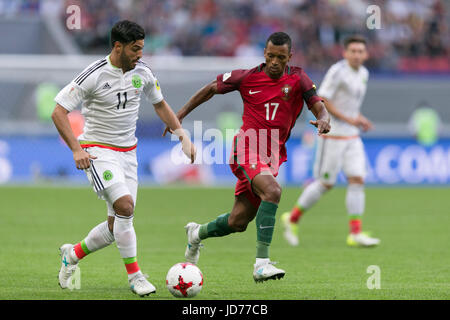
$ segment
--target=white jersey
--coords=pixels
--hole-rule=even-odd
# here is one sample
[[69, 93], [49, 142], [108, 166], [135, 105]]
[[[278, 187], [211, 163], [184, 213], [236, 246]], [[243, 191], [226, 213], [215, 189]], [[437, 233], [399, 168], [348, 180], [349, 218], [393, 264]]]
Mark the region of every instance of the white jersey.
[[157, 80], [147, 65], [139, 60], [135, 68], [124, 73], [121, 68], [113, 66], [108, 56], [93, 63], [84, 70], [69, 84], [61, 90], [55, 98], [56, 102], [70, 112], [82, 103], [82, 113], [85, 119], [84, 133], [78, 137], [79, 140], [94, 143], [108, 144], [113, 146], [124, 147], [134, 146], [137, 142], [135, 135], [141, 96], [142, 91], [152, 104], [160, 103], [164, 98]]
[[[318, 95], [331, 101], [338, 110], [345, 115], [352, 118], [356, 118], [360, 114], [360, 109], [366, 93], [369, 74], [368, 70], [363, 65], [358, 70], [354, 70], [349, 64], [347, 60], [341, 60], [331, 67], [326, 74], [322, 82], [318, 91]], [[359, 135], [359, 128], [355, 127], [330, 115], [331, 119], [330, 123], [331, 129], [327, 135], [332, 136], [355, 136]]]

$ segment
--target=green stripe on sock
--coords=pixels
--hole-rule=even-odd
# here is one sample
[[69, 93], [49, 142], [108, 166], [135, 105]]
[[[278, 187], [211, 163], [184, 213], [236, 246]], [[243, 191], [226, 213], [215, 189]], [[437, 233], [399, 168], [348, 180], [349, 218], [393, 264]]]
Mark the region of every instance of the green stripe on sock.
[[362, 218], [362, 216], [360, 215], [348, 215], [349, 219], [352, 220], [361, 220]]
[[269, 252], [270, 244], [259, 241], [257, 241], [257, 245], [256, 247], [257, 249], [256, 258], [269, 258]]
[[132, 257], [128, 258], [123, 258], [124, 263], [126, 264], [130, 264], [136, 262], [137, 262], [137, 257]]
[[82, 240], [80, 245], [81, 245], [82, 250], [83, 250], [86, 255], [90, 254], [91, 252], [88, 248], [85, 242], [85, 240]]

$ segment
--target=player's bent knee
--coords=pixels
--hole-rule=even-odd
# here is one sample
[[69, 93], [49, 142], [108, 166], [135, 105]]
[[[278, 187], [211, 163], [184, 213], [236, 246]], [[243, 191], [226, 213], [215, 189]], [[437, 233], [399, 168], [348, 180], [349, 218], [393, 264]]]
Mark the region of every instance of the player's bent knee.
[[349, 184], [359, 184], [363, 185], [364, 183], [364, 178], [362, 177], [348, 177], [348, 179], [347, 179]]
[[120, 198], [114, 202], [113, 207], [115, 211], [116, 214], [122, 216], [132, 216], [134, 213], [134, 203], [132, 198], [129, 194]]
[[322, 184], [326, 190], [327, 191], [331, 190], [334, 186], [334, 184], [326, 184], [322, 183]]
[[104, 190], [107, 201], [112, 205], [115, 214], [123, 216], [132, 216], [134, 212], [134, 201], [129, 190], [127, 185], [124, 183], [117, 183], [110, 186]]
[[277, 183], [273, 183], [268, 186], [264, 191], [263, 195], [261, 195], [261, 199], [264, 201], [275, 203], [279, 203], [281, 198], [282, 191], [281, 186]]

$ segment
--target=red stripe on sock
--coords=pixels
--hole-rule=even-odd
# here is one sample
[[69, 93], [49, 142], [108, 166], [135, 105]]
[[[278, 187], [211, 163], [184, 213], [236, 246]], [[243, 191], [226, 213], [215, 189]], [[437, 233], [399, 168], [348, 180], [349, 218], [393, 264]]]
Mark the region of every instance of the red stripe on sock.
[[139, 271], [140, 269], [138, 265], [137, 261], [129, 264], [125, 264], [126, 269], [128, 274], [131, 274]]
[[361, 219], [353, 219], [349, 221], [350, 231], [352, 234], [356, 234], [361, 232], [362, 227], [362, 223]]
[[303, 214], [303, 213], [300, 208], [296, 207], [294, 207], [291, 212], [290, 221], [293, 223], [297, 223]]
[[79, 259], [85, 258], [86, 254], [83, 250], [81, 246], [81, 242], [79, 243], [78, 243], [74, 246], [74, 250], [75, 254], [78, 258]]

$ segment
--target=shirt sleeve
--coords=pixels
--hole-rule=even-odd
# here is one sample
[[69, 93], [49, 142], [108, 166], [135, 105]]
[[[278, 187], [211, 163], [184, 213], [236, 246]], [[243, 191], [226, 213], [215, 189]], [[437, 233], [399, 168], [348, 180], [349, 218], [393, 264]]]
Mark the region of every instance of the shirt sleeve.
[[313, 105], [319, 101], [324, 101], [319, 97], [316, 92], [316, 87], [312, 80], [309, 77], [305, 72], [302, 72], [300, 80], [300, 84], [303, 95], [302, 93], [303, 98], [307, 104], [308, 108], [311, 109]]
[[86, 85], [82, 86], [79, 85], [73, 81], [65, 86], [57, 95], [54, 100], [57, 103], [70, 112], [75, 109], [81, 104], [83, 100], [87, 99], [89, 94], [89, 89]]
[[164, 99], [160, 86], [160, 85], [156, 77], [152, 74], [148, 73], [148, 80], [147, 80], [143, 89], [144, 93], [146, 97], [152, 104], [156, 104], [160, 102]]
[[[95, 64], [92, 64], [86, 68], [76, 77], [58, 93], [54, 100], [65, 109], [70, 112], [78, 107], [81, 103], [89, 98], [95, 87], [95, 81], [96, 81], [94, 76], [85, 76], [92, 74], [92, 66]], [[84, 79], [81, 81], [79, 80]]]
[[334, 65], [329, 69], [324, 78], [320, 86], [318, 93], [320, 96], [330, 100], [333, 99], [334, 96], [340, 84], [341, 80], [341, 78], [339, 70], [340, 69], [339, 65]]
[[239, 69], [237, 70], [233, 70], [233, 71], [218, 75], [217, 78], [217, 85], [218, 93], [221, 94], [225, 94], [232, 91], [239, 90], [242, 81], [245, 77], [247, 73], [245, 72], [248, 70]]

